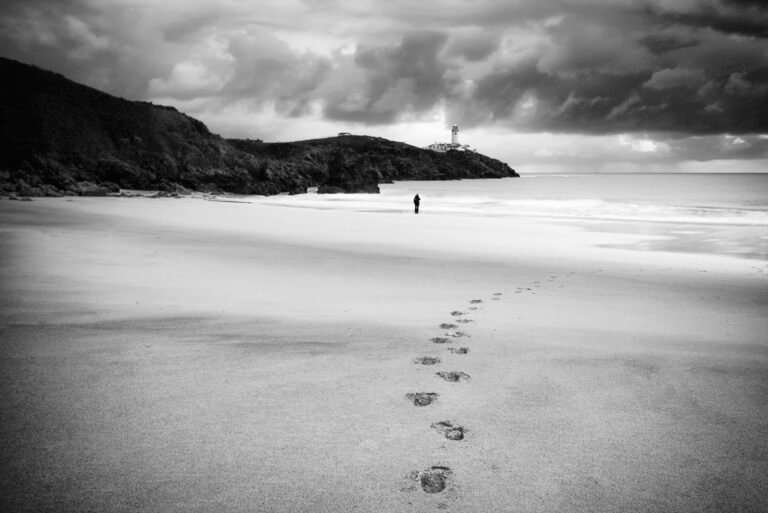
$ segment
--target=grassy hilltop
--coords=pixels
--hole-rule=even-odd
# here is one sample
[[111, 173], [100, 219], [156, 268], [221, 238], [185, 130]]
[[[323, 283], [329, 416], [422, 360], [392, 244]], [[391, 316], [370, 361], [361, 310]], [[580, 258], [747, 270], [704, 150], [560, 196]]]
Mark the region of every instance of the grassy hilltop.
[[8, 59], [0, 60], [0, 148], [0, 191], [29, 196], [72, 194], [101, 194], [121, 188], [175, 190], [182, 187], [190, 190], [254, 194], [300, 193], [317, 186], [321, 192], [378, 192], [378, 184], [398, 180], [430, 180], [519, 176], [507, 164], [474, 152], [438, 153], [382, 138], [352, 135], [283, 143], [268, 143], [257, 140], [226, 139], [210, 132], [202, 122], [169, 107], [122, 99], [72, 81], [60, 75]]

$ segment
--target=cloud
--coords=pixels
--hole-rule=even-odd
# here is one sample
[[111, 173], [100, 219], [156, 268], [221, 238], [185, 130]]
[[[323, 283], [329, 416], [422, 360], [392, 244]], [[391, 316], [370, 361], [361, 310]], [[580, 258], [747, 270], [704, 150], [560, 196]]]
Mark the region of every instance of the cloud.
[[171, 68], [178, 58], [180, 49], [164, 40], [161, 32], [162, 16], [120, 2], [104, 4], [87, 0], [8, 0], [0, 3], [0, 55], [40, 66], [63, 74], [72, 79], [117, 95], [138, 99], [145, 96], [149, 80], [161, 70]]
[[681, 160], [687, 160], [704, 162], [723, 159], [738, 160], [752, 160], [768, 158], [768, 138], [752, 135], [741, 135], [724, 134], [720, 135], [699, 136], [676, 139], [670, 139], [667, 143], [675, 156]]
[[456, 58], [471, 62], [480, 62], [489, 57], [496, 51], [499, 46], [501, 35], [496, 31], [490, 31], [477, 28], [466, 30], [453, 32], [447, 43], [445, 50], [446, 56], [450, 58]]
[[576, 16], [569, 23], [561, 22], [545, 29], [549, 43], [546, 53], [539, 58], [538, 67], [541, 71], [552, 75], [572, 77], [581, 74], [589, 73], [622, 75], [652, 68], [654, 63], [652, 54], [644, 47], [627, 36], [624, 26], [606, 26]]
[[203, 96], [208, 97], [218, 93], [222, 90], [226, 82], [226, 77], [210, 68], [204, 61], [194, 59], [175, 64], [168, 78], [154, 78], [149, 81], [148, 94], [153, 97], [172, 97], [178, 99], [183, 99]]
[[[337, 0], [283, 0], [207, 2], [192, 0], [7, 0], [0, 5], [0, 54], [53, 70], [116, 95], [173, 104], [202, 119], [215, 119], [225, 127], [224, 111], [237, 118], [238, 134], [252, 117], [254, 130], [269, 130], [277, 118], [384, 128], [396, 123], [458, 123], [465, 127], [565, 134], [673, 134], [676, 139], [738, 135], [752, 148], [749, 152], [722, 144], [713, 145], [718, 153], [747, 157], [766, 150], [750, 136], [768, 132], [768, 53], [766, 49], [768, 6], [758, 0], [521, 0], [513, 3], [503, 0], [426, 0], [416, 3], [404, 0], [344, 2]], [[686, 151], [683, 146], [671, 144], [669, 154]], [[258, 123], [262, 115], [274, 121]]]
[[663, 90], [677, 87], [681, 87], [697, 89], [705, 80], [705, 73], [701, 70], [695, 70], [683, 68], [676, 68], [672, 69], [666, 68], [666, 69], [655, 71], [649, 80], [642, 84], [644, 87], [656, 90]]
[[668, 0], [644, 0], [645, 8], [649, 16], [663, 23], [689, 26], [699, 28], [708, 28], [722, 33], [733, 34], [763, 38], [768, 37], [768, 5], [760, 0], [694, 0], [690, 1]]
[[436, 31], [406, 34], [398, 44], [384, 47], [361, 46], [357, 49], [353, 65], [357, 70], [356, 79], [346, 87], [331, 90], [325, 99], [325, 114], [332, 119], [377, 123], [390, 123], [405, 115], [417, 115], [430, 111], [446, 95], [453, 84], [447, 72], [449, 68], [439, 55], [448, 38], [445, 34]]

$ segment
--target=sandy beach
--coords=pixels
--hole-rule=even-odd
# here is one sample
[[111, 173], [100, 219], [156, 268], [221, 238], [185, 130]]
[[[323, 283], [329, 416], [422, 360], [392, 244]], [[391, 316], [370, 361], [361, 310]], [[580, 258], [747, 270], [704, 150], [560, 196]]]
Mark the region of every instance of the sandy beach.
[[[701, 254], [642, 250], [654, 237], [586, 230], [582, 225], [544, 220], [331, 210], [172, 198], [45, 198], [29, 202], [0, 200], [0, 331], [1, 503], [3, 511], [284, 512], [399, 511], [553, 512], [768, 511], [768, 267], [766, 261]], [[434, 393], [432, 404], [413, 404], [417, 393]], [[430, 366], [413, 361], [426, 355], [440, 360]]]

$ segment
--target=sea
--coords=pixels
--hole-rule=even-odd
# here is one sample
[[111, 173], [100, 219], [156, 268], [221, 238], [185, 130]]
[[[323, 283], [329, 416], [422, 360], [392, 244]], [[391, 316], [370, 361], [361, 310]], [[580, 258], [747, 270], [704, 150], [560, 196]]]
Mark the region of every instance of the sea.
[[258, 201], [296, 207], [413, 214], [413, 195], [419, 194], [421, 201], [420, 215], [450, 215], [531, 218], [576, 225], [589, 230], [653, 235], [637, 249], [709, 253], [763, 260], [768, 260], [768, 173], [678, 174], [547, 174], [525, 175], [519, 178], [436, 181], [406, 181], [380, 185], [380, 195], [348, 194], [321, 195], [311, 191], [305, 194], [267, 198]]

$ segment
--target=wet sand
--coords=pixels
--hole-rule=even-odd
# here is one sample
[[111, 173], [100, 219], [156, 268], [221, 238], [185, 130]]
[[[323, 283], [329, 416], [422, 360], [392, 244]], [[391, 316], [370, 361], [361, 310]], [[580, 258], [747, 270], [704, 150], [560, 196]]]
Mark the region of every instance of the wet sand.
[[541, 221], [333, 211], [203, 201], [199, 199], [79, 198], [2, 202], [0, 330], [1, 504], [3, 511], [625, 511], [768, 511], [768, 278], [766, 262], [703, 255], [634, 250], [643, 240], [622, 233], [594, 233]]

